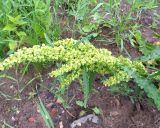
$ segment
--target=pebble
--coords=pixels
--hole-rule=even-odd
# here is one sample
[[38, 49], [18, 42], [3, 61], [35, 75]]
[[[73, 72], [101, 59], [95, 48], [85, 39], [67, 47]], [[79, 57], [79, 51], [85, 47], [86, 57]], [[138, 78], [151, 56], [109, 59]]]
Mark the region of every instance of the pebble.
[[62, 101], [59, 99], [57, 99], [56, 102], [58, 104], [62, 104]]
[[53, 104], [52, 101], [50, 104], [49, 102], [46, 106], [47, 108], [51, 108]]
[[51, 111], [52, 116], [56, 116], [58, 112], [59, 111], [55, 108], [54, 107]]
[[27, 120], [32, 123], [33, 122], [35, 121], [34, 117], [31, 117]]
[[16, 121], [15, 117], [11, 117], [12, 122], [13, 121]]
[[11, 84], [10, 89], [14, 89], [14, 86], [12, 85]]
[[93, 122], [91, 123], [99, 124], [100, 123], [100, 119], [98, 118], [99, 117], [93, 114], [89, 114], [89, 115], [83, 117], [78, 119], [79, 120], [75, 120], [72, 124], [71, 122], [70, 128], [77, 128], [75, 127], [80, 126], [88, 121]]
[[110, 112], [110, 116], [116, 116], [120, 114], [116, 111], [112, 111], [114, 112]]
[[62, 120], [60, 123], [59, 121], [59, 128], [64, 128]]
[[65, 113], [64, 109], [63, 111], [62, 109], [62, 114]]

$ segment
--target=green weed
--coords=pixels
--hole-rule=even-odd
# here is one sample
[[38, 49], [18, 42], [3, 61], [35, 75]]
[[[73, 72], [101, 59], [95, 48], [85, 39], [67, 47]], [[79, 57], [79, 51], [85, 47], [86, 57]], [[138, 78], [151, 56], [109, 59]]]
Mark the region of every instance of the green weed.
[[[77, 26], [78, 30], [82, 36], [82, 41], [88, 41], [98, 36], [99, 35], [102, 39], [103, 35], [101, 33], [101, 29], [105, 27], [110, 29], [110, 32], [105, 37], [106, 42], [111, 43], [116, 43], [120, 46], [123, 51], [125, 48], [124, 46], [125, 42], [129, 42], [133, 47], [137, 43], [134, 36], [137, 32], [139, 28], [142, 25], [138, 24], [142, 12], [156, 8], [156, 1], [154, 0], [149, 1], [145, 0], [126, 0], [128, 1], [124, 2], [121, 0], [108, 0], [108, 3], [102, 0], [98, 2], [96, 2], [91, 6], [89, 6], [89, 1], [84, 4], [84, 6], [83, 7], [83, 3], [80, 3], [80, 8], [85, 7], [85, 9], [79, 9], [75, 10], [71, 13], [75, 18], [77, 21]], [[84, 12], [80, 12], [81, 10], [85, 10]], [[127, 8], [127, 11], [122, 9]]]
[[112, 53], [105, 49], [98, 49], [89, 43], [85, 44], [79, 42], [71, 39], [65, 39], [67, 40], [58, 41], [54, 43], [55, 47], [48, 46], [44, 45], [40, 46], [33, 46], [33, 48], [24, 48], [19, 50], [9, 57], [0, 63], [0, 70], [3, 71], [8, 69], [16, 64], [24, 63], [29, 61], [34, 63], [37, 62], [54, 62], [62, 64], [57, 70], [51, 72], [50, 75], [52, 77], [57, 77], [55, 78], [61, 77], [60, 84], [60, 90], [64, 90], [76, 79], [82, 80], [82, 88], [84, 95], [84, 107], [86, 107], [90, 92], [91, 92], [92, 83], [94, 79], [94, 73], [103, 75], [107, 74], [111, 76], [103, 81], [103, 85], [104, 84], [109, 86], [121, 83], [122, 82], [127, 82], [132, 79], [136, 82], [138, 86], [146, 92], [149, 98], [153, 99], [158, 109], [160, 108], [159, 97], [159, 92], [157, 88], [152, 84], [152, 80], [148, 79], [149, 74], [142, 63], [137, 61], [132, 61], [127, 58], [121, 57], [115, 57], [110, 54]]
[[[154, 0], [151, 0], [150, 2], [143, 0], [129, 0], [125, 3], [120, 0], [110, 0], [106, 3], [105, 1], [104, 3], [104, 7], [106, 11], [105, 18], [106, 16], [106, 21], [105, 19], [101, 21], [104, 25], [105, 26], [111, 28], [112, 30], [111, 34], [113, 34], [113, 39], [117, 44], [121, 46], [121, 49], [125, 48], [124, 47], [124, 43], [129, 41], [133, 47], [136, 41], [134, 39], [134, 35], [137, 31], [140, 26], [138, 23], [137, 23], [140, 18], [141, 12], [142, 12], [148, 9], [152, 9], [157, 7]], [[127, 10], [123, 10], [123, 8], [126, 8]], [[127, 8], [128, 5], [128, 9]]]
[[18, 48], [25, 45], [26, 46], [32, 46], [36, 44], [47, 43], [45, 44], [49, 43], [49, 38], [52, 42], [58, 40], [60, 37], [60, 29], [59, 24], [55, 15], [52, 15], [51, 4], [51, 0], [14, 0], [16, 1], [10, 0], [1, 0], [0, 3], [0, 54], [1, 52], [0, 57], [5, 57], [6, 53], [8, 54], [12, 53]]

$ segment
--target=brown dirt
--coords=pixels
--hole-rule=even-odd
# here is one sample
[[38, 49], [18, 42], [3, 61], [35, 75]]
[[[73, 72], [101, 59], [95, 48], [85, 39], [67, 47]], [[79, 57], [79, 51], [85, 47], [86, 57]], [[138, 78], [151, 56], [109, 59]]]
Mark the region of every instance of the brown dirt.
[[[102, 115], [98, 115], [101, 121], [101, 123], [97, 125], [90, 122], [84, 124], [79, 128], [158, 128], [160, 125], [160, 114], [155, 108], [150, 105], [148, 105], [146, 101], [139, 105], [139, 103], [134, 104], [126, 97], [119, 95], [113, 95], [109, 93], [108, 88], [100, 84], [100, 80], [97, 78], [94, 84], [96, 91], [92, 95], [89, 101], [89, 108], [87, 109], [83, 109], [76, 105], [75, 102], [78, 99], [82, 100], [83, 96], [80, 90], [78, 82], [73, 82], [66, 94], [65, 99], [68, 102], [69, 108], [64, 108], [62, 104], [58, 102], [54, 94], [49, 92], [43, 88], [44, 89], [38, 89], [38, 95], [39, 95], [50, 114], [56, 127], [56, 128], [60, 128], [60, 122], [62, 122], [64, 128], [69, 128], [70, 124], [75, 120], [80, 118], [80, 112], [84, 110], [86, 111], [86, 115], [93, 112], [90, 110], [95, 106], [99, 107], [102, 111]], [[12, 100], [8, 101], [0, 97], [0, 117], [1, 125], [4, 120], [12, 126], [16, 128], [46, 128], [44, 121], [40, 114], [37, 110], [37, 106], [35, 102], [37, 98], [37, 96], [29, 100], [28, 95], [36, 86], [31, 86], [26, 88], [21, 97], [24, 100], [16, 101]], [[11, 88], [12, 81], [6, 81], [6, 79], [0, 79], [1, 82], [6, 82], [5, 86], [5, 90], [2, 91], [9, 95], [13, 95], [16, 90], [16, 86]], [[47, 71], [43, 71], [43, 76], [45, 87], [51, 87], [51, 80], [52, 79], [48, 78]], [[25, 75], [24, 82], [31, 78], [35, 75], [32, 72]]]
[[158, 27], [160, 22], [158, 23], [157, 24], [157, 28], [153, 29], [150, 27], [153, 23], [154, 17], [154, 15], [159, 13], [158, 9], [154, 12], [149, 10], [147, 11], [142, 12], [139, 22], [142, 26], [140, 29], [141, 32], [144, 39], [146, 39], [148, 42], [153, 43], [157, 42], [159, 39], [155, 37], [155, 32], [159, 33], [159, 27]]
[[[95, 40], [96, 41], [93, 41], [94, 46], [98, 48], [105, 48], [112, 52], [113, 55], [116, 56], [123, 55], [124, 57], [128, 57], [128, 54], [126, 52], [121, 50], [121, 48], [116, 45], [118, 44], [105, 44], [101, 42], [99, 42]], [[142, 55], [140, 51], [137, 51], [139, 50], [135, 47], [131, 46], [131, 44], [129, 43], [125, 43], [124, 46], [126, 49], [126, 50], [129, 54], [132, 60], [133, 59], [140, 57]]]

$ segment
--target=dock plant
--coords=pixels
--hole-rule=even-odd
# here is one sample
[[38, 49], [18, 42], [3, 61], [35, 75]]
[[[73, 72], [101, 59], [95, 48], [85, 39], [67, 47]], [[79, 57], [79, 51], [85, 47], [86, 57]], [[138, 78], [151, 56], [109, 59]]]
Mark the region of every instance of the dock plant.
[[[63, 40], [60, 40], [54, 43], [52, 47], [44, 44], [40, 45], [36, 45], [30, 48], [25, 47], [20, 49], [16, 52], [1, 62], [0, 63], [0, 71], [7, 70], [14, 66], [18, 64], [24, 64], [28, 62], [37, 63], [42, 63], [46, 62], [55, 63], [59, 63], [62, 65], [49, 73], [50, 76], [55, 78], [63, 75], [63, 80], [60, 81], [60, 88], [63, 89], [67, 88], [71, 83], [73, 81], [77, 79], [81, 81], [79, 82], [85, 85], [83, 89], [85, 99], [88, 99], [90, 91], [86, 91], [88, 85], [88, 90], [92, 86], [92, 82], [96, 74], [100, 74], [102, 76], [107, 76], [107, 78], [102, 81], [104, 85], [108, 86], [112, 86], [119, 83], [123, 82], [127, 82], [133, 79], [137, 85], [141, 87], [147, 94], [149, 98], [153, 99], [156, 105], [160, 110], [160, 95], [158, 90], [152, 83], [151, 85], [147, 78], [149, 74], [142, 63], [138, 61], [132, 61], [129, 59], [121, 56], [117, 57], [113, 56], [111, 52], [106, 49], [100, 48], [102, 49], [95, 48], [92, 44], [88, 43], [82, 43], [78, 41], [71, 39], [67, 39]], [[87, 102], [87, 100], [84, 101]]]

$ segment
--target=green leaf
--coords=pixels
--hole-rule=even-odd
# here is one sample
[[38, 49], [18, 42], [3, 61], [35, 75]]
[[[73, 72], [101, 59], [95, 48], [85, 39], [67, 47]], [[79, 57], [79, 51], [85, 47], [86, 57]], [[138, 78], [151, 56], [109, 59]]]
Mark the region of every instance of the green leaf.
[[35, 102], [37, 103], [38, 110], [39, 108], [40, 113], [42, 116], [48, 128], [54, 128], [54, 125], [52, 120], [49, 114], [42, 101], [39, 96], [39, 103]]
[[15, 16], [15, 18], [9, 15], [7, 15], [7, 16], [12, 23], [17, 22], [15, 21], [20, 20], [20, 19], [21, 18], [19, 14], [16, 18]]
[[11, 24], [7, 24], [3, 29], [5, 31], [15, 31], [16, 30], [16, 26]]
[[93, 72], [89, 72], [84, 70], [82, 76], [82, 80], [83, 84], [82, 82], [83, 89], [82, 87], [84, 95], [84, 103], [83, 101], [84, 104], [85, 109], [87, 107], [87, 103], [89, 99], [92, 88], [92, 86], [95, 74]]
[[76, 104], [81, 107], [85, 107], [84, 102], [79, 100], [75, 102], [77, 103]]
[[28, 22], [26, 22], [22, 20], [18, 21], [14, 23], [18, 25], [23, 25], [27, 23]]
[[44, 37], [45, 37], [47, 43], [51, 46], [53, 46], [53, 44], [51, 40], [46, 33], [44, 33]]
[[90, 23], [89, 25], [85, 25], [82, 29], [84, 32], [88, 33], [92, 31], [93, 27]]
[[17, 42], [15, 41], [10, 41], [8, 45], [10, 49], [11, 50], [15, 50], [17, 47]]
[[91, 33], [90, 36], [94, 38], [98, 36], [98, 33]]
[[26, 22], [23, 21], [21, 17], [21, 15], [19, 15], [15, 17], [13, 17], [9, 15], [7, 15], [9, 19], [13, 24], [18, 25], [22, 25], [26, 23]]
[[133, 34], [136, 39], [136, 40], [139, 45], [139, 49], [144, 55], [148, 55], [152, 52], [154, 52], [154, 51], [156, 48], [157, 47], [151, 44], [146, 42], [142, 37], [142, 35], [140, 31], [135, 31], [137, 32]]
[[93, 108], [92, 109], [95, 114], [100, 114], [101, 112], [99, 108], [98, 107], [95, 107]]
[[20, 32], [15, 33], [21, 38], [26, 36], [26, 33], [24, 31], [20, 31]]
[[96, 13], [95, 12], [93, 16], [92, 14], [93, 19], [95, 20], [97, 24], [102, 24], [104, 21], [103, 17], [102, 19], [102, 14], [101, 14], [97, 12]]
[[143, 62], [150, 60], [160, 60], [160, 47], [158, 46], [156, 47], [155, 48], [155, 49], [151, 51], [147, 54], [146, 55], [141, 57], [140, 60]]
[[144, 90], [149, 98], [151, 98], [154, 102], [158, 110], [160, 110], [160, 92], [152, 82], [151, 78], [150, 80], [149, 77], [141, 76], [136, 72], [127, 67], [123, 66], [122, 68], [131, 76], [132, 76], [132, 77], [139, 87]]

